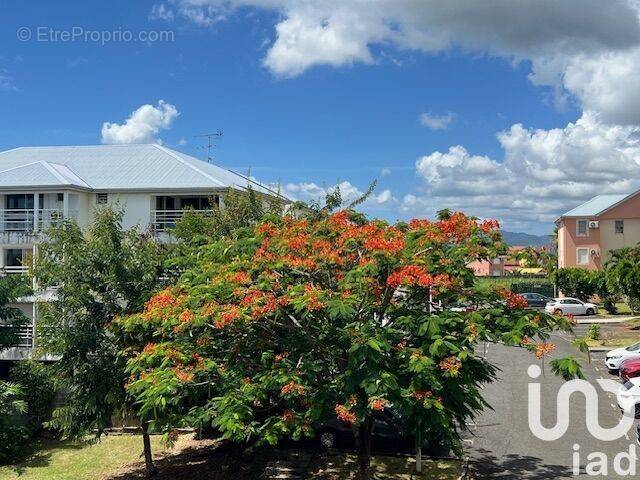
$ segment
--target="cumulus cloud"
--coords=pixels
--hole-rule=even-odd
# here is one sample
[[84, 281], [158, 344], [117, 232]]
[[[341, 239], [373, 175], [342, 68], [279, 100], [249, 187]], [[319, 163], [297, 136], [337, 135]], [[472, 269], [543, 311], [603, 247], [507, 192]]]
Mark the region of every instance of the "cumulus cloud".
[[265, 66], [280, 78], [296, 76], [316, 65], [342, 66], [376, 62], [373, 47], [382, 52], [389, 47], [400, 50], [435, 53], [458, 47], [470, 52], [490, 53], [513, 61], [530, 60], [532, 67], [530, 78], [534, 84], [552, 86], [559, 106], [565, 104], [569, 95], [574, 95], [587, 110], [601, 111], [603, 122], [640, 124], [640, 84], [633, 75], [640, 67], [640, 26], [637, 0], [545, 0], [474, 2], [466, 0], [377, 0], [360, 1], [324, 0], [312, 1], [288, 0], [173, 0], [153, 6], [150, 17], [170, 20], [178, 15], [201, 26], [207, 26], [227, 18], [237, 11], [255, 8], [279, 14], [272, 42], [263, 61]]
[[174, 120], [178, 117], [179, 113], [175, 106], [164, 101], [160, 100], [156, 106], [148, 104], [143, 105], [137, 109], [127, 118], [123, 124], [107, 122], [103, 123], [101, 132], [102, 138], [102, 143], [107, 144], [163, 143], [157, 136], [161, 130], [169, 129]]
[[[328, 186], [321, 186], [313, 182], [289, 183], [284, 186], [284, 194], [290, 198], [307, 202], [311, 202], [315, 201], [322, 202], [327, 194], [334, 191], [337, 186], [339, 188], [343, 201], [346, 203], [352, 202], [364, 195], [364, 192], [348, 181], [342, 181], [334, 185]], [[395, 206], [399, 203], [390, 190], [386, 189], [381, 191], [376, 191], [366, 199], [362, 206], [366, 210], [372, 210]]]
[[462, 209], [476, 215], [495, 216], [513, 224], [532, 222], [548, 223], [556, 219], [560, 214], [598, 194], [607, 193], [629, 193], [640, 187], [640, 131], [638, 127], [608, 125], [592, 112], [585, 112], [581, 118], [563, 128], [549, 129], [528, 129], [517, 123], [496, 136], [504, 152], [504, 159], [500, 161], [485, 156], [469, 153], [462, 145], [452, 146], [447, 152], [433, 152], [416, 160], [416, 172], [424, 181], [421, 192], [403, 196], [400, 209], [407, 214], [432, 215], [438, 208], [447, 207]]
[[447, 128], [453, 122], [454, 118], [454, 114], [450, 112], [443, 115], [437, 115], [429, 113], [422, 113], [420, 116], [420, 121], [422, 125], [433, 130], [442, 130]]

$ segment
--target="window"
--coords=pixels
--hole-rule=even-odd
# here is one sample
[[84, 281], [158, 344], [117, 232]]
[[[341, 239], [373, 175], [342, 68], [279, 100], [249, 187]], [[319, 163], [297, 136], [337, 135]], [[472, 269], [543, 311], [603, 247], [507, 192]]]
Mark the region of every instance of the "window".
[[578, 248], [577, 251], [577, 264], [580, 265], [587, 265], [588, 263], [588, 256], [589, 252], [588, 249], [584, 248]]
[[108, 200], [108, 194], [106, 193], [99, 193], [97, 194], [96, 195], [96, 204], [107, 204]]
[[578, 220], [577, 223], [577, 235], [582, 236], [587, 236], [588, 232], [588, 224], [587, 220]]
[[57, 193], [57, 202], [63, 202], [64, 200], [64, 194], [62, 193]]
[[5, 249], [5, 266], [10, 267], [22, 267], [25, 255], [23, 249]]
[[618, 234], [623, 234], [624, 232], [624, 221], [622, 220], [615, 220], [615, 233]]

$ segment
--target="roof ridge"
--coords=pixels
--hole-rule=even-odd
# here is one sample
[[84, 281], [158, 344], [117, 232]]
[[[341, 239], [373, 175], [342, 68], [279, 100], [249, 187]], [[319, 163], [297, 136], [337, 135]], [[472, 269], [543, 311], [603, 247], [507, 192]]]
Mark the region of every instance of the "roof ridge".
[[62, 175], [46, 161], [42, 160], [37, 163], [39, 163], [45, 168], [61, 182], [64, 184], [69, 184], [69, 179], [67, 179]]
[[23, 164], [9, 168], [4, 170], [0, 170], [0, 174], [8, 172], [14, 170], [22, 168], [33, 165], [39, 164], [42, 161], [36, 161], [24, 164]]
[[53, 162], [53, 163], [46, 162], [54, 168], [57, 172], [57, 170], [54, 166], [60, 167], [66, 169], [70, 172], [81, 181], [84, 185], [85, 186], [90, 189], [93, 189], [92, 185], [91, 185], [85, 180], [80, 175], [67, 165], [62, 164]]
[[210, 175], [193, 165], [181, 158], [169, 149], [158, 144], [151, 144], [184, 165], [190, 168], [200, 174], [213, 181], [224, 188], [224, 183], [216, 179]]

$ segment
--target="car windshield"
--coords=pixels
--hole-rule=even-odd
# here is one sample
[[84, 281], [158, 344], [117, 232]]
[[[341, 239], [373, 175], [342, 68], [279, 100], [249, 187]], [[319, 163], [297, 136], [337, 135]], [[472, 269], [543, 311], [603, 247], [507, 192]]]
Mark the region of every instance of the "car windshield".
[[637, 343], [627, 347], [626, 348], [627, 351], [639, 351], [640, 349], [640, 342]]
[[634, 387], [634, 383], [630, 381], [628, 381], [622, 385], [627, 390], [629, 390]]

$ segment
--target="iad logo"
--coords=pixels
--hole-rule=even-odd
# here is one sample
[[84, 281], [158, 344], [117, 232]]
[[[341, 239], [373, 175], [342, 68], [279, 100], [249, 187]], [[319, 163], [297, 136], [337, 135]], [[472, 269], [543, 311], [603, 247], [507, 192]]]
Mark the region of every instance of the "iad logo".
[[[598, 414], [598, 393], [594, 386], [587, 381], [578, 379], [566, 382], [560, 389], [557, 396], [557, 403], [556, 424], [550, 428], [544, 427], [541, 422], [541, 389], [539, 383], [529, 383], [528, 390], [528, 421], [531, 432], [538, 438], [545, 441], [554, 441], [559, 439], [568, 431], [570, 416], [570, 399], [572, 394], [578, 392], [584, 394], [586, 405], [585, 421], [588, 430], [593, 437], [604, 442], [615, 440], [625, 436], [634, 423], [635, 406], [631, 405], [623, 413], [622, 420], [613, 428], [602, 428], [599, 423]], [[630, 444], [628, 450], [617, 453], [613, 458], [612, 469], [615, 473], [621, 476], [635, 476], [637, 456], [635, 444]], [[609, 472], [609, 459], [606, 453], [599, 452], [591, 452], [586, 457], [586, 464], [584, 468], [584, 473], [589, 476], [607, 477]], [[577, 476], [581, 474], [581, 457], [579, 444], [574, 444], [572, 460], [573, 474]], [[613, 380], [598, 379], [599, 386], [606, 392], [616, 393], [621, 384]], [[536, 365], [531, 365], [528, 369], [528, 375], [535, 380], [541, 375], [541, 369]]]
[[[550, 428], [544, 427], [541, 422], [541, 392], [540, 383], [529, 383], [528, 390], [528, 421], [531, 432], [538, 438], [545, 441], [554, 441], [559, 439], [568, 431], [570, 416], [570, 401], [571, 395], [578, 392], [584, 394], [586, 405], [586, 414], [585, 418], [587, 429], [594, 438], [603, 441], [611, 441], [624, 437], [634, 424], [635, 407], [631, 406], [624, 411], [622, 418], [616, 426], [611, 428], [602, 428], [599, 423], [598, 414], [598, 393], [592, 384], [584, 380], [577, 379], [566, 382], [560, 389], [557, 396], [557, 403], [556, 424]], [[598, 379], [599, 386], [606, 392], [616, 393], [621, 383], [607, 379]], [[540, 367], [532, 364], [528, 369], [528, 375], [534, 379], [539, 378], [541, 371]]]

